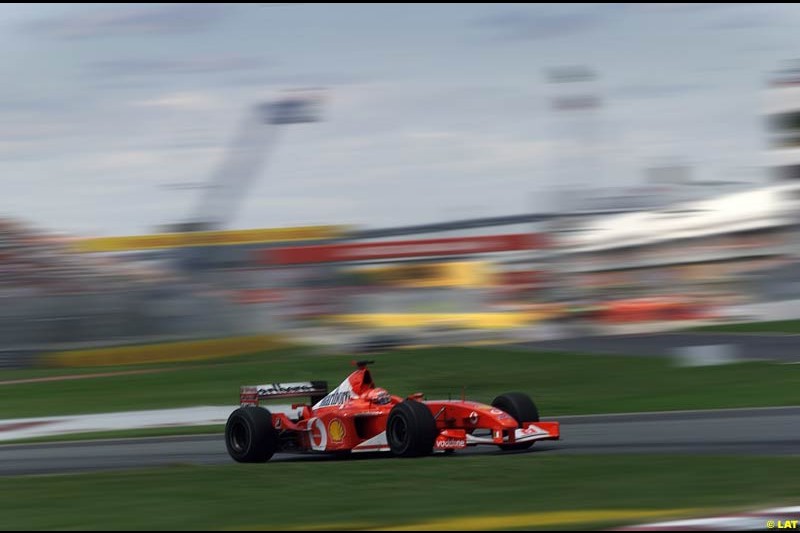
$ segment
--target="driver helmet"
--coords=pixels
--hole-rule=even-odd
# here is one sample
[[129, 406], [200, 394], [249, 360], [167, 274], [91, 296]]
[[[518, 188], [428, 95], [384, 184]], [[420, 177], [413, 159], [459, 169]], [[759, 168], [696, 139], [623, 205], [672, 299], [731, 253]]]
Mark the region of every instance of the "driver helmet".
[[385, 405], [391, 402], [391, 397], [386, 389], [380, 388], [375, 388], [370, 391], [367, 395], [367, 399], [372, 403], [379, 405]]

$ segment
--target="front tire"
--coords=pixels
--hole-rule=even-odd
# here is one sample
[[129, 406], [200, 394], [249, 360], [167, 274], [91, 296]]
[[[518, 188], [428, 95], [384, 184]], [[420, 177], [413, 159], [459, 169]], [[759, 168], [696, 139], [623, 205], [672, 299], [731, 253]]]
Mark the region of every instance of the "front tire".
[[254, 463], [265, 462], [270, 459], [277, 449], [278, 445], [278, 431], [273, 427], [271, 414], [267, 409], [256, 407], [244, 407], [236, 410], [231, 414], [227, 422], [225, 433], [226, 446], [230, 456], [237, 462], [246, 463]]
[[[495, 398], [491, 405], [505, 412], [514, 418], [520, 428], [524, 422], [539, 422], [539, 417], [538, 408], [529, 396], [523, 393], [513, 392], [501, 395]], [[534, 443], [533, 441], [499, 446], [503, 451], [524, 450], [530, 448]]]
[[417, 457], [431, 454], [438, 433], [435, 420], [430, 410], [425, 404], [410, 399], [396, 405], [391, 411], [387, 420], [386, 433], [388, 443], [392, 453], [397, 456], [404, 457]]

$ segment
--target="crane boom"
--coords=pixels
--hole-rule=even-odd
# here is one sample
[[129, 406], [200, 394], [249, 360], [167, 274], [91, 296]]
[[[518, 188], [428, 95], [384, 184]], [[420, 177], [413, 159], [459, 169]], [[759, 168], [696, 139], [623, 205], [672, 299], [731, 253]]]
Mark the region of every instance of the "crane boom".
[[319, 121], [318, 106], [321, 98], [318, 91], [294, 91], [289, 95], [273, 102], [260, 104], [250, 109], [242, 122], [222, 163], [214, 173], [206, 189], [189, 222], [178, 225], [178, 231], [219, 230], [228, 226], [238, 210], [247, 192], [253, 185], [271, 150], [277, 142], [281, 127], [290, 124]]

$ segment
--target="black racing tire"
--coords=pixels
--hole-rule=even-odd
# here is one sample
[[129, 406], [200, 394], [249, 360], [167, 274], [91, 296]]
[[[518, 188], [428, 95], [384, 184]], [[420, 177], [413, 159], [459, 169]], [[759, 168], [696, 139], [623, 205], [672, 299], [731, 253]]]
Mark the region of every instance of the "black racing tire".
[[225, 434], [226, 446], [230, 456], [237, 462], [246, 463], [259, 463], [268, 461], [276, 451], [278, 447], [278, 431], [273, 427], [271, 413], [266, 409], [258, 407], [243, 407], [234, 411], [229, 417], [226, 425]]
[[391, 411], [387, 420], [386, 433], [388, 444], [393, 455], [401, 457], [419, 457], [431, 454], [438, 432], [435, 420], [430, 410], [425, 404], [412, 400], [406, 400], [396, 405]]
[[[500, 395], [493, 400], [491, 405], [507, 413], [515, 419], [520, 428], [523, 422], [539, 422], [539, 417], [538, 408], [529, 396], [523, 393], [515, 392]], [[535, 441], [505, 445], [501, 445], [500, 448], [505, 451], [524, 450], [529, 448], [533, 445]]]

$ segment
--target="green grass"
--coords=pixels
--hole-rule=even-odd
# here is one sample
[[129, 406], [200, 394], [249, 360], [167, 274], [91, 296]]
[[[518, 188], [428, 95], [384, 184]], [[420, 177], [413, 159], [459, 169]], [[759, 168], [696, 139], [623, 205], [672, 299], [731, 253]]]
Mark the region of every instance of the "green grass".
[[[560, 456], [542, 453], [504, 455], [440, 456], [412, 460], [382, 459], [314, 461], [204, 467], [179, 465], [155, 469], [53, 476], [0, 477], [0, 529], [109, 529], [148, 530], [328, 528], [347, 529], [419, 524], [432, 519], [471, 516], [506, 516], [522, 513], [612, 509], [700, 509], [700, 514], [752, 507], [796, 503], [800, 493], [800, 458], [653, 456]], [[610, 524], [584, 523], [574, 524], [578, 528]]]
[[194, 367], [225, 365], [231, 363], [251, 362], [255, 359], [259, 359], [273, 354], [279, 357], [296, 354], [309, 356], [318, 353], [323, 353], [316, 347], [296, 346], [295, 347], [272, 350], [262, 352], [183, 362], [149, 363], [121, 365], [78, 367], [54, 367], [28, 368], [5, 370], [0, 370], [0, 381], [4, 381], [90, 374], [108, 374], [122, 372], [147, 370], [164, 371], [182, 370]]
[[105, 439], [117, 439], [184, 435], [223, 434], [225, 425], [206, 425], [202, 426], [169, 427], [95, 432], [90, 432], [30, 438], [0, 442], [0, 444], [16, 444], [62, 442]]
[[757, 332], [762, 333], [800, 333], [800, 320], [784, 320], [782, 321], [771, 321], [725, 324], [704, 326], [693, 328], [689, 331], [708, 332], [714, 332], [753, 333]]
[[[542, 353], [481, 347], [477, 348], [447, 348], [401, 351], [377, 356], [371, 372], [378, 384], [401, 396], [422, 390], [430, 398], [460, 397], [463, 385], [468, 398], [489, 403], [499, 393], [517, 390], [531, 393], [544, 415], [687, 409], [800, 405], [800, 365], [782, 365], [760, 362], [693, 368], [674, 367], [669, 360], [658, 358]], [[204, 405], [236, 405], [240, 385], [282, 381], [325, 379], [334, 387], [353, 369], [350, 365], [351, 356], [317, 355], [299, 348], [222, 361], [189, 364], [170, 372], [0, 386], [0, 419]]]
[[8, 381], [26, 379], [45, 378], [55, 376], [66, 376], [84, 374], [97, 374], [146, 369], [161, 368], [168, 368], [175, 365], [158, 365], [151, 364], [147, 365], [123, 365], [112, 367], [70, 368], [33, 368], [6, 370], [0, 371], [0, 381]]

